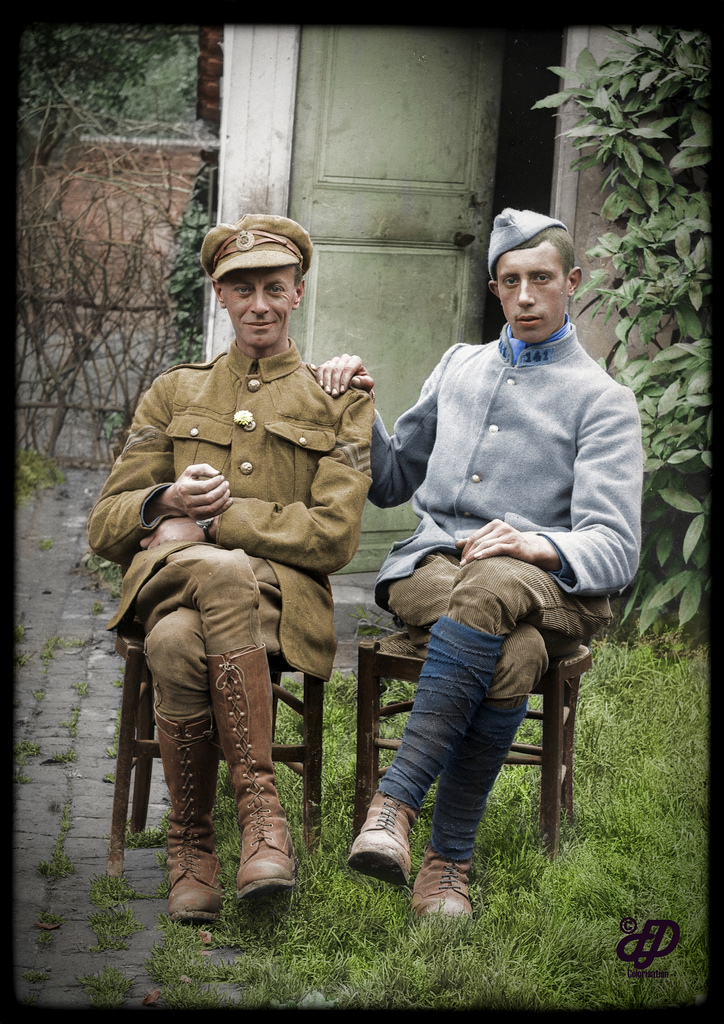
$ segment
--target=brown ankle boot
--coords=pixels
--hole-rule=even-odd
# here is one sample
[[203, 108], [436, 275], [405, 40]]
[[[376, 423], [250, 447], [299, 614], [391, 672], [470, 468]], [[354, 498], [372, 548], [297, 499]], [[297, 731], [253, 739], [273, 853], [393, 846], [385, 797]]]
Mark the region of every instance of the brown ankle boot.
[[237, 898], [264, 896], [295, 886], [297, 863], [285, 813], [279, 802], [272, 759], [272, 689], [265, 647], [208, 657], [210, 687], [221, 747], [228, 764], [230, 779], [236, 798], [241, 839], [241, 855], [237, 883]]
[[417, 812], [412, 808], [378, 790], [371, 802], [366, 819], [352, 846], [348, 862], [353, 869], [393, 884], [407, 885], [411, 863], [410, 859], [409, 834], [417, 818]]
[[214, 844], [214, 830], [211, 814], [215, 800], [219, 751], [211, 719], [179, 723], [168, 721], [156, 711], [156, 721], [163, 768], [171, 802], [170, 827], [168, 833], [168, 867], [170, 884], [169, 911], [172, 920], [210, 922], [218, 918], [222, 905], [222, 892], [219, 880], [219, 863]]
[[412, 911], [417, 917], [432, 913], [439, 913], [451, 916], [472, 916], [472, 911], [468, 887], [471, 859], [460, 861], [440, 857], [429, 844], [425, 852], [424, 860], [413, 886]]

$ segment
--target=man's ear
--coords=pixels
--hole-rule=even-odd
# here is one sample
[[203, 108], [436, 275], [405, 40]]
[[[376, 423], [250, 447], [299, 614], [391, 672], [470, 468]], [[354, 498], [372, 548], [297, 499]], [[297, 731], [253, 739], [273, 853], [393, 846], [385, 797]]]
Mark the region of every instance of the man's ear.
[[214, 291], [216, 295], [221, 308], [226, 308], [225, 303], [222, 297], [222, 290], [221, 285], [219, 281], [213, 280], [212, 283]]
[[305, 289], [305, 279], [302, 279], [300, 283], [295, 288], [296, 293], [296, 297], [292, 308], [296, 310], [299, 306]]
[[499, 294], [498, 285], [496, 280], [488, 280], [488, 286], [491, 292], [499, 299]]
[[575, 267], [568, 276], [568, 289], [567, 294], [570, 298], [581, 284], [582, 276], [582, 271], [580, 267]]

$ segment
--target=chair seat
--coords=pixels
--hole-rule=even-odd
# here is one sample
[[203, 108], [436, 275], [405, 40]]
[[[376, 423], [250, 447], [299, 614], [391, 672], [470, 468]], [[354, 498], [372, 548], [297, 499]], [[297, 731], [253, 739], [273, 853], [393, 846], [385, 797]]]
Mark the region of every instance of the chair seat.
[[[116, 650], [126, 663], [117, 744], [117, 756], [108, 858], [106, 872], [108, 876], [119, 877], [123, 871], [127, 822], [131, 833], [142, 832], [146, 825], [154, 759], [160, 758], [159, 744], [156, 739], [152, 680], [144, 652], [145, 633], [139, 621], [120, 624], [116, 636]], [[301, 777], [303, 786], [302, 823], [305, 846], [312, 851], [321, 843], [322, 749], [324, 680], [303, 674], [303, 700], [290, 692], [282, 683], [282, 674], [296, 672], [282, 657], [270, 656], [269, 662], [274, 704], [274, 724], [279, 700], [302, 718], [304, 742], [297, 744], [272, 743], [272, 757]]]
[[[543, 696], [543, 710], [528, 708], [526, 718], [542, 723], [542, 740], [539, 744], [514, 742], [504, 764], [538, 766], [541, 770], [540, 827], [543, 844], [553, 859], [558, 853], [561, 811], [563, 807], [570, 821], [573, 816], [573, 755], [575, 715], [582, 675], [591, 667], [591, 656], [588, 647], [580, 646], [574, 653], [553, 660], [533, 692]], [[381, 749], [398, 750], [401, 740], [381, 737], [380, 724], [383, 719], [412, 710], [413, 700], [380, 704], [381, 682], [384, 678], [417, 683], [424, 661], [406, 633], [402, 631], [384, 637], [362, 640], [358, 648], [358, 686], [356, 780], [353, 826], [355, 836], [363, 825], [369, 804], [386, 769], [380, 768], [379, 753]]]

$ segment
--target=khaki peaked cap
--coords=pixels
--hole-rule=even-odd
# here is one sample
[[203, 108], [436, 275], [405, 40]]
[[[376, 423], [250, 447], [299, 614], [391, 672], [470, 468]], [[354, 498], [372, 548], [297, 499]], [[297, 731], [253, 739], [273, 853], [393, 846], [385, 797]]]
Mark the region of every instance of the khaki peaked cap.
[[200, 256], [203, 269], [214, 280], [218, 280], [228, 272], [238, 269], [289, 266], [300, 266], [302, 273], [306, 273], [311, 263], [313, 248], [309, 233], [296, 222], [286, 217], [270, 215], [247, 214], [234, 224], [219, 224], [208, 232], [203, 241]]

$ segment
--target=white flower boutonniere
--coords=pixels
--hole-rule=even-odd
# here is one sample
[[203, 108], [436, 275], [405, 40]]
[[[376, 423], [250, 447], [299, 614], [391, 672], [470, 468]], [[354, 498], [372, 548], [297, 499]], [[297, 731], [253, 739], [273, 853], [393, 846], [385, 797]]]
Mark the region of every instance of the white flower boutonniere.
[[253, 430], [256, 425], [251, 412], [247, 410], [240, 410], [235, 413], [234, 418], [234, 422], [246, 430]]

